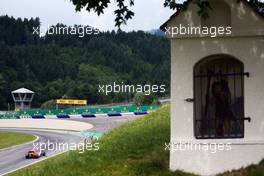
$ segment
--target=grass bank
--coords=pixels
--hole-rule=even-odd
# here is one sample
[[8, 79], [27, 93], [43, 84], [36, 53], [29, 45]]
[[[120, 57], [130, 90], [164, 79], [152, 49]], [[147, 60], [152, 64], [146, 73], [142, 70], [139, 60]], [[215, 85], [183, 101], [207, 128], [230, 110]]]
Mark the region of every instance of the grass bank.
[[6, 132], [0, 131], [0, 149], [6, 148], [17, 145], [29, 142], [34, 140], [37, 138], [33, 135], [23, 133], [11, 132]]
[[[191, 176], [193, 174], [184, 173], [180, 171], [172, 172], [168, 170], [169, 162], [169, 152], [164, 150], [164, 143], [169, 142], [170, 136], [170, 126], [169, 107], [164, 107], [159, 110], [143, 118], [130, 122], [115, 129], [100, 139], [99, 143], [100, 149], [99, 151], [88, 151], [82, 154], [75, 152], [69, 152], [27, 168], [18, 171], [12, 174], [14, 176], [61, 176], [65, 175], [70, 176], [76, 175], [81, 176]], [[233, 176], [264, 176], [259, 174], [264, 173], [263, 163], [259, 165], [233, 172], [237, 175], [232, 175]], [[226, 173], [222, 176], [232, 176], [230, 173]]]

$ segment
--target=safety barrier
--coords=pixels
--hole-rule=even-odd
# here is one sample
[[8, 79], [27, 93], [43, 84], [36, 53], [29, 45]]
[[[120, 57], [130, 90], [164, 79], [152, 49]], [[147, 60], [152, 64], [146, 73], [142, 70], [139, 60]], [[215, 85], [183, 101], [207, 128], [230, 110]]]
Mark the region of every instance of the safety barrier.
[[12, 114], [0, 114], [0, 119], [9, 119], [26, 118], [43, 119], [50, 116], [54, 116], [58, 118], [70, 118], [71, 115], [79, 115], [83, 117], [84, 118], [93, 118], [99, 115], [106, 115], [110, 117], [115, 116], [122, 116], [122, 115], [127, 113], [128, 114], [130, 113], [136, 115], [144, 115], [150, 112], [158, 109], [158, 106], [138, 106], [140, 107], [134, 106], [122, 106], [120, 107], [108, 107], [96, 108], [76, 109], [55, 110], [26, 110], [22, 111]]
[[148, 114], [148, 112], [134, 112], [135, 115], [144, 115]]
[[57, 118], [63, 119], [68, 118], [70, 118], [70, 116], [66, 114], [67, 115], [57, 115]]
[[106, 114], [110, 117], [118, 116], [122, 116], [121, 113], [111, 112], [113, 113], [110, 113]]
[[35, 119], [45, 119], [45, 116], [41, 115], [33, 115], [32, 118]]
[[15, 119], [19, 118], [19, 115], [17, 114], [0, 114], [0, 119]]
[[82, 114], [81, 116], [84, 118], [95, 118], [97, 116], [94, 114]]
[[18, 115], [19, 116], [52, 116], [69, 115], [87, 115], [89, 116], [91, 114], [96, 116], [96, 114], [104, 114], [121, 113], [119, 114], [126, 113], [137, 113], [138, 115], [153, 111], [157, 109], [159, 107], [157, 106], [138, 106], [140, 107], [134, 106], [124, 106], [120, 107], [113, 107], [93, 108], [79, 109], [75, 109], [55, 110], [30, 110], [20, 111]]

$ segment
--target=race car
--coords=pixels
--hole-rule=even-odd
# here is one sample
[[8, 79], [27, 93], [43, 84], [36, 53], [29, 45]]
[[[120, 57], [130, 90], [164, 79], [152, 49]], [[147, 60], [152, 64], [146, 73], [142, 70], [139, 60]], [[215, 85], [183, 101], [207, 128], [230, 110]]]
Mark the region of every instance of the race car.
[[25, 155], [26, 160], [27, 159], [34, 158], [40, 158], [42, 156], [46, 156], [46, 153], [41, 151], [31, 150]]

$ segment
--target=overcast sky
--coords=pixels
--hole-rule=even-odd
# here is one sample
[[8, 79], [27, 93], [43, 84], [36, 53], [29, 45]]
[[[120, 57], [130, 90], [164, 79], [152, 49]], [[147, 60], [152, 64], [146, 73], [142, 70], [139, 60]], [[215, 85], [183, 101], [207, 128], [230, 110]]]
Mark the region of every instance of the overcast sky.
[[[102, 16], [98, 17], [94, 12], [89, 13], [84, 10], [81, 12], [75, 12], [75, 8], [72, 3], [68, 0], [0, 0], [0, 15], [7, 15], [15, 17], [15, 18], [20, 17], [22, 18], [39, 17], [41, 21], [41, 25], [44, 27], [54, 24], [59, 23], [63, 23], [69, 25], [77, 24], [90, 25], [97, 28], [101, 30], [109, 30], [116, 29], [114, 26], [114, 11], [116, 8], [116, 4], [112, 3]], [[174, 13], [170, 9], [162, 7], [164, 0], [135, 0], [135, 6], [132, 8], [135, 13], [134, 18], [128, 22], [127, 26], [122, 26], [122, 29], [126, 31], [137, 30], [147, 30], [156, 29]], [[110, 1], [115, 2], [114, 0]]]

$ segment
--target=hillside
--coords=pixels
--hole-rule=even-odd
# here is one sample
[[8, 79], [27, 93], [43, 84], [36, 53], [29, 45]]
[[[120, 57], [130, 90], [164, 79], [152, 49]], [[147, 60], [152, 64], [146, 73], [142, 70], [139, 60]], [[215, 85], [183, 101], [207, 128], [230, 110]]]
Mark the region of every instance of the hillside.
[[[165, 146], [165, 142], [168, 143], [170, 139], [170, 123], [169, 106], [165, 106], [159, 110], [149, 115], [121, 126], [121, 127], [115, 129], [98, 140], [100, 149], [97, 151], [86, 151], [85, 153], [71, 152], [67, 153], [21, 170], [20, 170], [10, 175], [15, 176], [35, 176], [39, 175], [43, 176], [56, 175], [74, 175], [85, 176], [85, 175], [94, 176], [110, 175], [119, 176], [195, 176], [193, 175], [179, 171], [173, 172], [169, 171], [169, 152], [164, 150]], [[254, 165], [235, 171], [222, 174], [220, 176], [262, 176], [264, 172], [264, 163], [263, 161], [258, 165]]]
[[[40, 36], [33, 34], [33, 26], [41, 27], [39, 19], [16, 19], [6, 16], [0, 16], [0, 31], [1, 29], [0, 41], [0, 109], [6, 109], [8, 103], [12, 104], [10, 92], [15, 89], [25, 87], [36, 92], [33, 104], [34, 107], [38, 107], [44, 102], [53, 99], [64, 97], [82, 99], [87, 99], [89, 103], [103, 103], [120, 102], [130, 100], [134, 96], [129, 94], [113, 94], [106, 96], [98, 93], [98, 85], [116, 82], [127, 84], [166, 84], [166, 95], [169, 91], [170, 70], [169, 49], [169, 41], [164, 37], [148, 34], [141, 31], [128, 33], [122, 32], [104, 32], [97, 35], [89, 35], [82, 37], [75, 35], [48, 35]], [[62, 24], [57, 24], [57, 26], [65, 26]], [[164, 94], [159, 96], [165, 96]]]
[[182, 172], [172, 173], [168, 172], [168, 164], [169, 152], [164, 150], [164, 143], [169, 141], [170, 128], [169, 113], [169, 107], [165, 107], [160, 110], [148, 116], [126, 124], [112, 131], [99, 140], [99, 151], [87, 151], [82, 154], [78, 154], [78, 152], [69, 152], [71, 153], [61, 155], [54, 159], [49, 159], [41, 163], [19, 171], [11, 175], [26, 175], [30, 176], [39, 175], [45, 176], [52, 175], [77, 175], [82, 176], [87, 175], [91, 176], [108, 175], [122, 176], [147, 175], [155, 176], [162, 175], [175, 175], [180, 176]]

